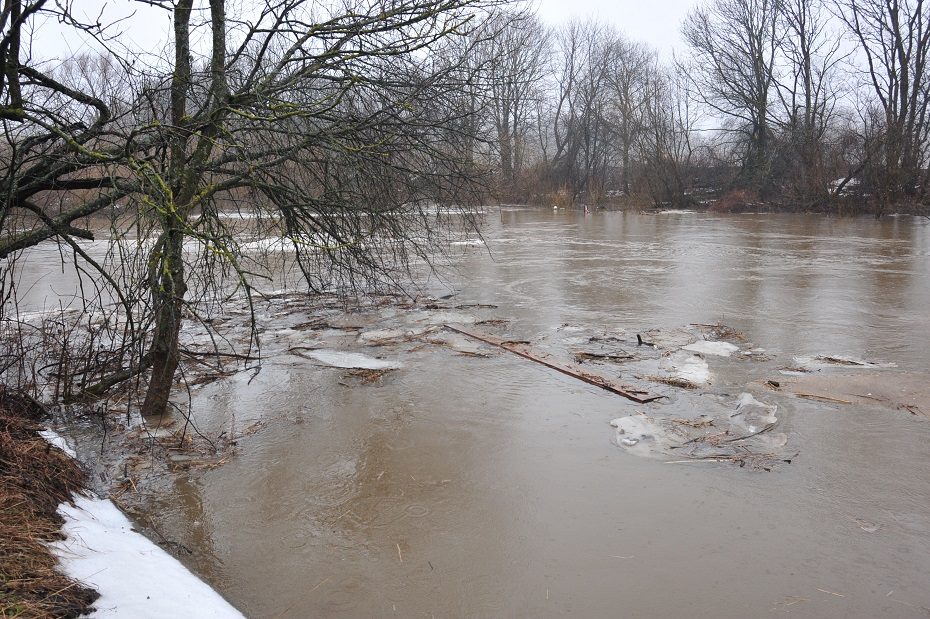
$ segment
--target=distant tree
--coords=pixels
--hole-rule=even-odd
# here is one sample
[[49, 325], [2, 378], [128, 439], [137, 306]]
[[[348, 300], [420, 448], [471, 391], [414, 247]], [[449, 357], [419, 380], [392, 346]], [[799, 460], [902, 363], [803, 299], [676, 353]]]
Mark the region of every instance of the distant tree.
[[924, 197], [928, 189], [928, 146], [930, 142], [930, 119], [927, 114], [930, 103], [930, 67], [927, 62], [930, 51], [930, 2], [923, 0], [834, 0], [836, 12], [844, 22], [864, 59], [866, 80], [871, 88], [883, 114], [881, 148], [870, 156], [871, 163], [880, 169], [877, 189], [883, 206], [904, 198], [914, 199]]
[[533, 127], [541, 93], [540, 88], [546, 67], [549, 50], [549, 38], [547, 30], [535, 15], [523, 12], [503, 12], [487, 25], [491, 32], [479, 52], [494, 60], [488, 64], [489, 109], [492, 113], [494, 150], [498, 158], [501, 189], [505, 195], [513, 195], [526, 160], [529, 135]]
[[556, 33], [556, 86], [553, 124], [554, 152], [551, 159], [552, 181], [570, 192], [572, 200], [579, 195], [594, 196], [602, 194], [607, 181], [612, 153], [612, 126], [608, 116], [611, 99], [608, 77], [611, 69], [611, 51], [614, 33], [608, 28], [594, 21], [583, 22], [573, 21]]
[[779, 130], [781, 169], [776, 171], [785, 190], [791, 193], [790, 197], [807, 204], [822, 202], [827, 198], [831, 176], [825, 161], [826, 140], [834, 118], [840, 95], [836, 82], [838, 65], [849, 55], [843, 52], [840, 35], [830, 28], [831, 18], [820, 0], [782, 0], [779, 10], [784, 35], [779, 44], [780, 64], [775, 91], [781, 110], [775, 115]]
[[670, 203], [678, 207], [693, 206], [693, 173], [698, 161], [699, 146], [698, 125], [701, 119], [689, 94], [686, 78], [673, 68], [663, 68], [657, 64], [650, 73], [643, 111], [642, 131], [637, 142], [637, 152], [642, 168], [642, 176], [647, 190], [655, 203]]
[[690, 79], [693, 95], [721, 116], [725, 122], [723, 129], [736, 137], [735, 144], [740, 155], [740, 173], [735, 183], [738, 187], [759, 190], [769, 189], [773, 134], [771, 120], [772, 91], [776, 73], [776, 57], [781, 38], [779, 0], [715, 0], [692, 10], [683, 24], [682, 31], [692, 55], [681, 71]]
[[615, 34], [608, 50], [609, 71], [606, 77], [612, 101], [609, 114], [612, 121], [622, 175], [621, 187], [625, 194], [630, 195], [634, 164], [633, 159], [635, 146], [642, 132], [647, 129], [647, 121], [646, 110], [651, 98], [650, 88], [654, 86], [657, 75], [657, 62], [655, 52], [643, 45], [628, 40], [624, 37]]

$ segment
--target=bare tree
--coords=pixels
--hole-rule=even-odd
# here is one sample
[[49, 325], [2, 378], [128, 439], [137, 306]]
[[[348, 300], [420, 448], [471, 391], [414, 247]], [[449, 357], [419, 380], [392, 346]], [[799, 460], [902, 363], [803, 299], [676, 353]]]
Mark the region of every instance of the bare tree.
[[489, 65], [490, 108], [493, 112], [493, 129], [498, 157], [503, 193], [513, 195], [515, 184], [524, 167], [529, 133], [534, 123], [540, 97], [540, 86], [547, 61], [548, 47], [548, 32], [538, 18], [525, 12], [513, 13], [500, 14], [489, 26], [494, 30], [482, 52], [495, 60]]
[[635, 145], [641, 134], [646, 128], [647, 117], [645, 112], [651, 98], [650, 88], [654, 85], [650, 78], [655, 76], [657, 62], [655, 52], [640, 44], [628, 40], [617, 34], [613, 39], [609, 55], [610, 70], [607, 77], [612, 97], [612, 117], [622, 173], [621, 186], [626, 195], [630, 195], [633, 166], [632, 157]]
[[830, 29], [829, 15], [820, 0], [784, 0], [780, 6], [781, 20], [785, 33], [780, 45], [782, 72], [776, 82], [776, 91], [782, 112], [777, 115], [782, 146], [782, 168], [778, 173], [784, 180], [783, 187], [795, 189], [793, 198], [816, 203], [826, 198], [831, 177], [825, 168], [824, 154], [825, 142], [840, 97], [835, 82], [838, 65], [847, 57], [841, 50], [841, 37]]
[[[477, 199], [481, 174], [467, 153], [474, 110], [457, 105], [464, 87], [482, 76], [467, 61], [477, 43], [472, 36], [495, 2], [482, 0], [348, 0], [330, 8], [308, 0], [265, 2], [246, 14], [229, 17], [225, 0], [141, 0], [171, 12], [174, 56], [163, 65], [121, 62], [100, 24], [78, 24], [66, 3], [6, 1], [0, 18], [2, 74], [0, 112], [7, 141], [2, 167], [5, 202], [1, 217], [0, 259], [53, 237], [67, 244], [80, 259], [92, 265], [138, 322], [130, 337], [143, 345], [134, 361], [86, 390], [95, 394], [146, 368], [151, 371], [142, 414], [157, 415], [166, 410], [179, 362], [178, 336], [184, 317], [198, 312], [193, 297], [217, 286], [203, 270], [222, 264], [247, 291], [252, 282], [238, 238], [225, 227], [218, 210], [244, 201], [278, 214], [272, 225], [291, 249], [306, 282], [314, 289], [338, 287], [344, 290], [377, 282], [394, 283], [412, 255], [428, 257], [451, 225], [477, 225], [468, 205]], [[82, 73], [48, 72], [21, 54], [21, 40], [32, 18], [53, 16], [93, 37], [106, 57], [100, 66], [120, 66], [120, 81], [132, 85], [113, 96], [81, 88]], [[126, 285], [86, 252], [75, 239], [93, 237], [92, 231], [74, 226], [81, 218], [107, 210], [126, 214], [142, 239], [138, 246], [150, 297], [143, 302], [123, 296]], [[445, 221], [428, 209], [437, 202], [460, 206], [465, 220]], [[25, 231], [6, 223], [25, 218], [35, 222]], [[209, 45], [194, 44], [193, 32], [206, 32]]]
[[679, 207], [693, 206], [693, 188], [692, 181], [699, 151], [698, 128], [701, 119], [689, 94], [686, 79], [674, 67], [664, 69], [656, 64], [650, 73], [643, 109], [642, 130], [637, 141], [637, 153], [642, 165], [644, 182], [655, 203], [670, 203]]
[[715, 0], [709, 4], [695, 8], [683, 23], [683, 35], [692, 52], [691, 60], [681, 69], [691, 80], [693, 92], [702, 102], [721, 115], [727, 124], [724, 128], [737, 136], [737, 143], [741, 152], [741, 172], [735, 184], [744, 188], [764, 189], [769, 180], [772, 139], [772, 129], [770, 121], [772, 88], [775, 78], [776, 56], [780, 40], [779, 17], [780, 0]]
[[921, 170], [928, 165], [928, 140], [930, 133], [928, 110], [930, 103], [930, 67], [927, 62], [930, 51], [930, 3], [923, 0], [835, 0], [836, 12], [845, 23], [864, 57], [866, 78], [884, 114], [881, 152], [871, 157], [883, 169], [878, 189], [883, 206], [902, 198], [923, 196], [927, 190], [927, 177], [921, 177]]
[[613, 32], [596, 22], [576, 22], [568, 24], [556, 34], [558, 66], [556, 70], [557, 91], [553, 122], [555, 149], [551, 163], [554, 182], [568, 190], [572, 199], [582, 194], [592, 197], [602, 194], [606, 184], [612, 155], [610, 134], [612, 130], [608, 112], [611, 103], [608, 83]]

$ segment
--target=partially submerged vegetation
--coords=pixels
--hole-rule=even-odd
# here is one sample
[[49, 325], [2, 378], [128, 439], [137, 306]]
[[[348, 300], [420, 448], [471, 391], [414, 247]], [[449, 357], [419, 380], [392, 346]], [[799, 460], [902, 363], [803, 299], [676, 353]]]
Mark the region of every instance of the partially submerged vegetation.
[[0, 617], [36, 618], [55, 617], [70, 618], [77, 617], [87, 610], [96, 598], [97, 593], [63, 575], [56, 568], [58, 561], [45, 544], [62, 538], [61, 527], [64, 521], [58, 510], [60, 503], [72, 501], [72, 496], [85, 488], [85, 475], [76, 461], [41, 437], [43, 409], [28, 397], [0, 388], [0, 511]]

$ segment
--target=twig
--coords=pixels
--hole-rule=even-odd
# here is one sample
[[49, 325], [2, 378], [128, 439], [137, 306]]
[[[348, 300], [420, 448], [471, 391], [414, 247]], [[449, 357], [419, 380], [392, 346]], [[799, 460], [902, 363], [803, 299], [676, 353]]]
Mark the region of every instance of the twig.
[[829, 402], [845, 404], [852, 404], [852, 402], [850, 401], [814, 394], [802, 392], [795, 392], [795, 395], [799, 397], [825, 401]]

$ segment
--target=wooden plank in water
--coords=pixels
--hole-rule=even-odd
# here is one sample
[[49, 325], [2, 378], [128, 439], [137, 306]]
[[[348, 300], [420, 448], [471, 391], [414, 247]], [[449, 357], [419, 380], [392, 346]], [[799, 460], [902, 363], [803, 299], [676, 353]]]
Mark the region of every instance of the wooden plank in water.
[[525, 344], [518, 342], [503, 340], [490, 335], [473, 332], [463, 328], [446, 324], [445, 328], [449, 330], [502, 349], [545, 366], [554, 370], [616, 394], [641, 404], [647, 403], [663, 398], [664, 396], [645, 391], [619, 383], [602, 376], [586, 372], [576, 365], [562, 363], [550, 358], [548, 354], [535, 351]]

